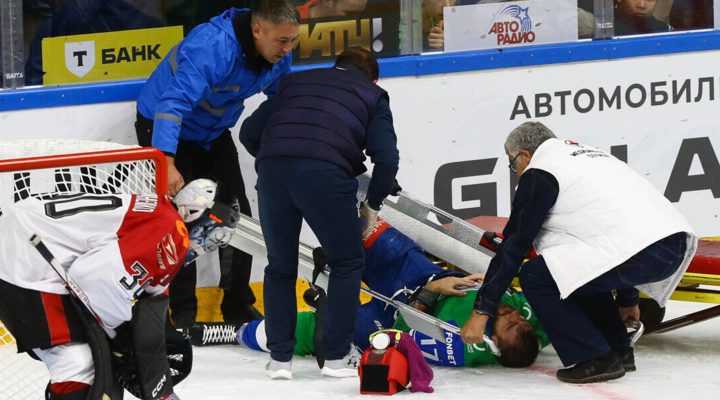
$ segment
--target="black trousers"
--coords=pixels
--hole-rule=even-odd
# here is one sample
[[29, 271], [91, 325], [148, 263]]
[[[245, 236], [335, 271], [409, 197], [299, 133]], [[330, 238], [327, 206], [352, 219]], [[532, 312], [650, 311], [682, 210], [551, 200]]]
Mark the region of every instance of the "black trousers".
[[29, 351], [33, 348], [40, 348], [44, 349], [72, 342], [87, 342], [85, 329], [80, 316], [71, 303], [71, 296], [47, 293], [19, 287], [4, 281], [0, 279], [0, 319], [15, 338], [19, 352]]
[[327, 255], [327, 261], [331, 270], [329, 278], [325, 329], [324, 333], [325, 355], [327, 360], [337, 360], [343, 358], [350, 350], [359, 304], [358, 299], [364, 263], [361, 228], [357, 212], [357, 182], [334, 164], [319, 160], [285, 157], [278, 157], [261, 160], [258, 167], [258, 189], [260, 220], [267, 247], [269, 265], [265, 268], [264, 281], [264, 298], [267, 344], [273, 360], [284, 362], [292, 359], [295, 340], [296, 317], [297, 313], [295, 288], [298, 271], [298, 244], [303, 218], [316, 235]]
[[524, 293], [562, 362], [565, 367], [598, 357], [610, 351], [621, 352], [630, 346], [628, 333], [617, 309], [617, 304], [611, 293], [612, 289], [624, 289], [647, 283], [658, 282], [672, 275], [681, 265], [685, 257], [687, 236], [684, 232], [679, 232], [651, 244], [621, 264], [581, 286], [565, 299], [561, 299], [559, 289], [542, 256], [536, 257], [524, 264], [520, 276], [520, 283]]
[[[237, 150], [228, 129], [212, 143], [209, 151], [196, 143], [180, 139], [175, 156], [175, 165], [186, 182], [199, 178], [214, 178], [221, 187], [217, 199], [231, 205], [236, 198], [240, 210], [243, 214], [251, 216], [251, 210], [240, 168]], [[221, 266], [230, 264], [229, 274], [223, 270], [221, 282], [224, 292], [221, 309], [225, 322], [243, 322], [251, 318], [247, 311], [256, 300], [249, 283], [253, 256], [230, 247], [219, 250], [220, 254]], [[180, 270], [170, 286], [170, 305], [173, 320], [178, 327], [184, 327], [194, 322], [197, 312], [197, 299], [195, 295], [195, 288], [197, 279], [195, 262]], [[151, 146], [153, 121], [144, 117], [138, 113], [135, 125], [138, 142], [141, 146]]]

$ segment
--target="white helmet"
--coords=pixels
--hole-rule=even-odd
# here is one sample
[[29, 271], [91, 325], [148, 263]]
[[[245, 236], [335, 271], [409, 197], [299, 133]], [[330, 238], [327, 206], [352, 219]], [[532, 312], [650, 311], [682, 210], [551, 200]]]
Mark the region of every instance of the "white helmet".
[[189, 223], [194, 221], [201, 217], [205, 211], [213, 206], [217, 190], [217, 184], [213, 181], [209, 179], [196, 179], [186, 184], [173, 198], [173, 202], [178, 207], [178, 212], [185, 222]]
[[236, 225], [239, 219], [239, 213], [235, 208], [215, 200], [217, 192], [217, 184], [209, 179], [196, 179], [186, 184], [173, 199], [179, 213], [188, 226], [191, 245], [184, 264], [188, 264], [193, 261], [199, 256], [205, 253], [227, 245], [232, 237]]

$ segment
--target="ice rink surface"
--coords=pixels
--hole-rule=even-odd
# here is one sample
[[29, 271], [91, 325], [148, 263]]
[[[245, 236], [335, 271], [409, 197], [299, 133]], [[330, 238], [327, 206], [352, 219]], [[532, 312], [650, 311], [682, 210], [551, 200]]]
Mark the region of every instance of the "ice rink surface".
[[[618, 380], [596, 384], [574, 385], [562, 383], [554, 377], [555, 370], [562, 367], [553, 349], [548, 348], [541, 352], [536, 363], [529, 369], [514, 370], [495, 366], [475, 368], [446, 368], [434, 367], [433, 394], [403, 392], [396, 394], [395, 398], [480, 399], [504, 400], [519, 399], [585, 400], [590, 399], [625, 400], [703, 400], [720, 399], [720, 317], [666, 333], [641, 337], [635, 350], [637, 370]], [[193, 371], [189, 378], [175, 389], [182, 400], [249, 399], [281, 399], [292, 400], [369, 398], [359, 394], [359, 380], [354, 378], [334, 379], [321, 377], [314, 358], [296, 358], [293, 362], [294, 377], [292, 381], [272, 381], [263, 374], [268, 355], [236, 346], [216, 346], [212, 347], [195, 347]], [[666, 320], [677, 316], [709, 307], [703, 304], [671, 301], [668, 306]]]

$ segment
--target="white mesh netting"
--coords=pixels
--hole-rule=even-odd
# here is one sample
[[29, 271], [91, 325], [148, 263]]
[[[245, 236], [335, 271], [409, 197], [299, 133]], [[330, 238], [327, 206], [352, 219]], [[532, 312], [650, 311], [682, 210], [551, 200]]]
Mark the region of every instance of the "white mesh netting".
[[47, 371], [42, 363], [31, 358], [25, 354], [17, 354], [14, 339], [5, 328], [0, 320], [0, 398], [5, 399], [35, 399], [42, 398], [44, 390], [49, 378]]
[[[0, 173], [0, 207], [33, 195], [46, 193], [81, 192], [98, 194], [103, 193], [147, 193], [155, 191], [155, 164], [150, 160], [101, 163], [85, 163], [80, 165], [59, 168], [53, 167], [34, 170], [22, 170]], [[3, 160], [32, 157], [113, 150], [124, 150], [136, 147], [107, 142], [99, 142], [63, 139], [56, 140], [21, 140], [0, 142], [0, 165]]]
[[[114, 151], [125, 151], [139, 147], [106, 142], [66, 139], [34, 139], [26, 140], [0, 141], [0, 210], [6, 206], [30, 196], [51, 193], [83, 192], [88, 193], [155, 193], [156, 175], [156, 166], [154, 161], [147, 159], [128, 161], [113, 161]], [[47, 371], [42, 363], [34, 360], [25, 354], [17, 354], [13, 338], [0, 320], [0, 399], [31, 399], [42, 398], [48, 379]], [[93, 152], [104, 152], [102, 157], [93, 158], [79, 161], [57, 161], [79, 164], [59, 167], [52, 165], [55, 161], [42, 160], [50, 164], [38, 169], [10, 166], [19, 158], [54, 156], [60, 155]]]

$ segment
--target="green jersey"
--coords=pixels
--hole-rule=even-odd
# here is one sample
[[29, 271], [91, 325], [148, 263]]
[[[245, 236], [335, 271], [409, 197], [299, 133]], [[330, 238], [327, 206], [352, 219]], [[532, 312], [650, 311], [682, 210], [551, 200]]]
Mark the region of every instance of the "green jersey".
[[[445, 342], [440, 342], [433, 338], [410, 329], [405, 323], [401, 316], [399, 316], [394, 328], [408, 332], [412, 335], [428, 362], [435, 365], [452, 366], [470, 366], [496, 364], [497, 358], [486, 343], [464, 344], [458, 335], [446, 333]], [[468, 291], [468, 296], [461, 297], [457, 296], [440, 297], [430, 313], [439, 319], [449, 322], [460, 327], [464, 326], [472, 312], [478, 290]], [[524, 295], [520, 292], [510, 289], [503, 295], [501, 302], [513, 308], [529, 321], [538, 337], [540, 346], [544, 347], [549, 344], [549, 339], [537, 320]]]
[[[413, 331], [407, 326], [400, 315], [393, 328], [404, 331], [409, 332], [420, 348], [428, 362], [435, 365], [454, 366], [470, 366], [496, 364], [497, 358], [486, 343], [467, 345], [463, 344], [458, 335], [448, 334], [443, 343], [419, 332]], [[465, 324], [471, 314], [477, 294], [477, 290], [469, 291], [467, 296], [463, 297], [453, 296], [439, 298], [430, 313], [441, 320], [447, 321], [461, 327]], [[314, 354], [314, 344], [315, 314], [311, 312], [299, 312], [297, 317], [296, 332], [296, 342], [293, 354], [302, 356]], [[529, 321], [538, 337], [540, 345], [544, 347], [550, 343], [547, 335], [540, 326], [535, 315], [523, 294], [514, 290], [507, 290], [500, 301], [516, 310]]]

